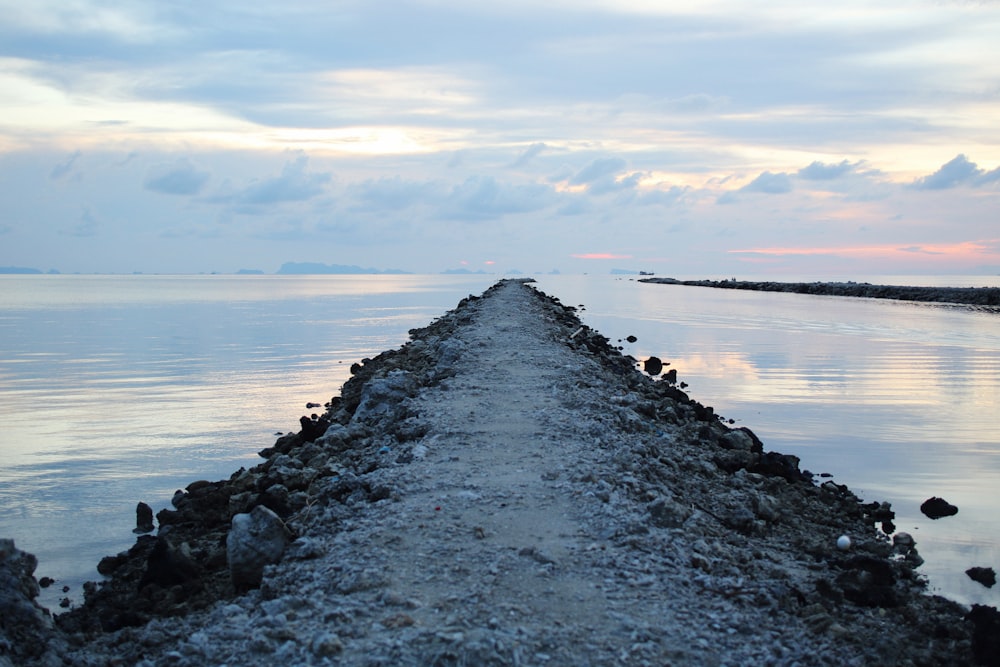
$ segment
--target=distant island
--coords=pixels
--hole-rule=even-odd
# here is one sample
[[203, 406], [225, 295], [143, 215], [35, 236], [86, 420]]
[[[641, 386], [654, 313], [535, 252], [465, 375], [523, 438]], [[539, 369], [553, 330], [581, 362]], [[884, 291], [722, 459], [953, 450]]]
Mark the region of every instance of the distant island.
[[36, 268], [22, 267], [8, 266], [6, 267], [0, 267], [0, 274], [38, 275], [41, 274], [59, 274], [59, 272], [53, 269], [46, 272]]
[[983, 306], [1000, 307], [1000, 287], [942, 287], [875, 285], [870, 283], [842, 282], [814, 282], [810, 283], [792, 282], [787, 283], [726, 280], [694, 280], [682, 281], [670, 278], [644, 278], [637, 281], [644, 283], [707, 287], [756, 291], [785, 292], [816, 295], [858, 297]]
[[365, 268], [354, 265], [327, 264], [316, 262], [286, 262], [277, 270], [277, 275], [328, 275], [332, 274], [345, 275], [405, 275], [410, 272], [395, 269], [381, 270], [373, 268]]

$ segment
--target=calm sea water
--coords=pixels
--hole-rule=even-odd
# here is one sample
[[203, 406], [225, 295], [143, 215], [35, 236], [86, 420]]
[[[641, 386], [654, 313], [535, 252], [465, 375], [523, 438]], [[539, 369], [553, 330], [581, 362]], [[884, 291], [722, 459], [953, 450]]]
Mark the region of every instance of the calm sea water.
[[[402, 344], [411, 328], [425, 325], [470, 293], [479, 294], [497, 279], [487, 276], [0, 276], [0, 536], [14, 536], [19, 547], [40, 556], [38, 575], [54, 577], [60, 583], [44, 592], [43, 603], [54, 608], [62, 597], [79, 600], [82, 581], [97, 578], [97, 560], [133, 544], [134, 506], [141, 499], [157, 510], [168, 506], [173, 491], [197, 479], [220, 479], [262, 461], [255, 453], [273, 443], [275, 432], [294, 430], [307, 402], [323, 403], [340, 390], [352, 362]], [[767, 448], [800, 455], [804, 469], [831, 474], [867, 500], [890, 500], [898, 514], [897, 526], [915, 535], [933, 589], [963, 602], [1000, 603], [1000, 595], [968, 580], [963, 571], [973, 565], [1000, 567], [1000, 437], [994, 423], [1000, 391], [1000, 314], [908, 303], [644, 284], [608, 276], [536, 276], [541, 289], [571, 305], [584, 304], [583, 318], [611, 338], [639, 337], [625, 351], [639, 358], [654, 354], [671, 363], [696, 399], [757, 432]], [[851, 278], [860, 281], [905, 284], [998, 285], [998, 278]], [[920, 515], [919, 504], [933, 494], [959, 505], [959, 515], [933, 522]]]

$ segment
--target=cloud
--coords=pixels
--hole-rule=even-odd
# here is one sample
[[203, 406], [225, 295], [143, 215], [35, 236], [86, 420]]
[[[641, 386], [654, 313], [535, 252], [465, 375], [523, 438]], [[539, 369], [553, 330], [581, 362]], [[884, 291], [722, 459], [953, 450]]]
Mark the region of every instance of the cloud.
[[82, 154], [81, 151], [77, 150], [65, 161], [56, 165], [50, 172], [49, 177], [52, 180], [60, 180], [72, 172], [75, 164]]
[[60, 233], [67, 236], [80, 237], [92, 237], [97, 235], [99, 231], [100, 222], [87, 206], [81, 213], [76, 224], [60, 229]]
[[521, 153], [512, 165], [512, 167], [522, 167], [528, 163], [549, 147], [543, 142], [537, 142], [528, 147], [523, 153]]
[[262, 180], [253, 182], [242, 190], [224, 199], [233, 201], [240, 204], [256, 207], [282, 203], [304, 201], [322, 194], [325, 190], [325, 186], [331, 179], [331, 174], [323, 172], [307, 172], [308, 159], [303, 155], [284, 166], [280, 175]]
[[691, 189], [686, 186], [675, 186], [677, 185], [666, 188], [657, 188], [649, 192], [645, 192], [638, 198], [637, 203], [645, 205], [660, 205], [669, 206], [678, 203]]
[[944, 190], [964, 185], [976, 187], [1000, 181], [1000, 167], [988, 172], [978, 167], [976, 163], [972, 162], [963, 154], [959, 154], [932, 174], [915, 180], [912, 185], [917, 190]]
[[791, 177], [786, 173], [773, 173], [765, 170], [749, 183], [735, 191], [731, 190], [725, 192], [717, 198], [716, 204], [725, 205], [738, 203], [740, 199], [739, 194], [744, 193], [783, 194], [791, 192], [793, 188]]
[[605, 180], [614, 176], [625, 169], [627, 165], [626, 160], [619, 158], [602, 158], [593, 161], [585, 167], [577, 172], [570, 180], [570, 185], [584, 185], [593, 183], [599, 180]]
[[491, 176], [472, 176], [462, 183], [452, 188], [445, 201], [444, 212], [447, 217], [460, 219], [465, 218], [488, 219], [516, 213], [524, 213], [541, 209], [555, 202], [554, 192], [547, 186], [536, 184], [513, 185], [499, 182]]
[[908, 253], [937, 255], [946, 254], [942, 251], [929, 249], [923, 246], [915, 245], [897, 248], [898, 251]]
[[352, 192], [360, 202], [377, 208], [393, 210], [400, 210], [408, 207], [439, 200], [443, 197], [444, 187], [436, 182], [426, 182], [402, 179], [399, 175], [391, 177], [384, 177], [377, 179], [370, 179], [353, 187]]
[[144, 182], [144, 187], [149, 190], [163, 194], [176, 195], [196, 195], [202, 190], [209, 178], [208, 172], [198, 170], [187, 158], [171, 164], [162, 164], [151, 167]]
[[578, 259], [597, 260], [607, 260], [630, 259], [634, 256], [630, 255], [609, 253], [592, 253], [572, 254], [571, 256]]
[[818, 181], [827, 180], [832, 180], [840, 177], [853, 171], [856, 165], [844, 160], [839, 163], [831, 164], [815, 161], [806, 167], [799, 170], [797, 174], [801, 179]]
[[787, 173], [772, 173], [768, 170], [759, 175], [747, 185], [740, 189], [741, 192], [752, 192], [770, 194], [784, 194], [792, 191], [793, 187], [791, 179]]

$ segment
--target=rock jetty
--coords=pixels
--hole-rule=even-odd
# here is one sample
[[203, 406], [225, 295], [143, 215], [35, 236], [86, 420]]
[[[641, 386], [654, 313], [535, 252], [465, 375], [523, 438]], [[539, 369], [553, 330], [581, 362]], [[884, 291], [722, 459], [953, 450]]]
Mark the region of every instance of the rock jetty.
[[669, 378], [655, 378], [577, 318], [575, 311], [520, 280], [501, 282], [420, 329], [401, 347], [362, 361], [326, 410], [261, 452], [263, 463], [218, 482], [197, 481], [173, 497], [175, 509], [158, 513], [156, 535], [140, 535], [131, 550], [101, 561], [108, 580], [88, 587], [85, 603], [53, 620], [33, 606], [33, 560], [7, 541], [0, 544], [3, 603], [0, 665], [551, 665], [883, 665], [996, 664], [997, 611], [985, 606], [971, 610], [925, 592], [913, 538], [891, 541], [877, 526], [891, 527], [892, 511], [887, 503], [865, 502], [830, 480], [818, 485], [793, 456], [770, 451], [748, 428], [731, 428]]
[[942, 287], [875, 285], [869, 283], [843, 282], [770, 282], [723, 280], [693, 280], [683, 281], [670, 278], [655, 277], [641, 279], [637, 282], [657, 284], [695, 286], [755, 291], [786, 292], [818, 295], [860, 297], [925, 302], [959, 304], [985, 307], [991, 310], [1000, 309], [1000, 287]]

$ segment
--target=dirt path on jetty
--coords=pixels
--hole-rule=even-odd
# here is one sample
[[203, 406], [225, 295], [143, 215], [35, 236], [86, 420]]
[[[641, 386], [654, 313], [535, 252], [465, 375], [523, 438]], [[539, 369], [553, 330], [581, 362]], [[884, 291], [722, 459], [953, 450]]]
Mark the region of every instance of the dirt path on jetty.
[[[311, 443], [302, 435], [280, 439], [259, 468], [235, 475], [222, 489], [231, 512], [259, 502], [277, 509], [296, 538], [279, 562], [266, 568], [261, 586], [243, 595], [223, 591], [216, 602], [172, 608], [172, 617], [144, 607], [152, 620], [98, 633], [85, 620], [109, 611], [80, 610], [60, 652], [70, 664], [209, 665], [747, 665], [907, 665], [967, 664], [972, 661], [972, 626], [959, 606], [924, 594], [914, 568], [920, 558], [906, 539], [895, 547], [874, 525], [892, 518], [887, 505], [865, 504], [832, 481], [820, 486], [799, 470], [797, 458], [766, 451], [747, 429], [731, 429], [668, 381], [649, 378], [567, 308], [520, 281], [504, 281], [413, 334], [411, 343], [363, 363], [325, 415], [332, 425]], [[189, 538], [184, 549], [203, 567], [198, 591], [213, 590], [210, 567], [219, 537]], [[853, 540], [850, 550], [837, 550], [837, 538], [846, 534]]]

